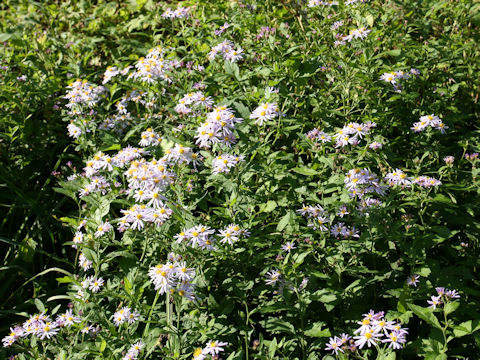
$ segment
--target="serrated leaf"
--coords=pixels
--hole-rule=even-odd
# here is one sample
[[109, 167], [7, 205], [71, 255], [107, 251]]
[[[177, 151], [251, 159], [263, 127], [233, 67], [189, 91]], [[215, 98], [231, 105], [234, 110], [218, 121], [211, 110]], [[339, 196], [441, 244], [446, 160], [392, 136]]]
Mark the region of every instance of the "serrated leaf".
[[433, 313], [433, 309], [429, 308], [425, 308], [417, 305], [411, 304], [407, 304], [408, 306], [416, 315], [429, 324], [439, 329], [443, 329], [442, 328], [437, 318]]
[[480, 328], [480, 321], [478, 320], [469, 320], [453, 327], [453, 332], [455, 337], [458, 338], [468, 335], [472, 334], [474, 332], [479, 330]]

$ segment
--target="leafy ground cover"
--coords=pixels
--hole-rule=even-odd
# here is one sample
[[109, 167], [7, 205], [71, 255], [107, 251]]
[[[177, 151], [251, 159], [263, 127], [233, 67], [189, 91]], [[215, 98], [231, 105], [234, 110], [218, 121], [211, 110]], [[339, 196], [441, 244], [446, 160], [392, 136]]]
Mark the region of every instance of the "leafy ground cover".
[[286, 1], [276, 2], [234, 1], [169, 3], [137, 0], [124, 3], [102, 1], [40, 2], [11, 0], [1, 5], [1, 148], [2, 216], [0, 239], [5, 250], [1, 271], [2, 357], [24, 359], [317, 359], [473, 358], [480, 347], [479, 222], [478, 30], [480, 5], [467, 1]]

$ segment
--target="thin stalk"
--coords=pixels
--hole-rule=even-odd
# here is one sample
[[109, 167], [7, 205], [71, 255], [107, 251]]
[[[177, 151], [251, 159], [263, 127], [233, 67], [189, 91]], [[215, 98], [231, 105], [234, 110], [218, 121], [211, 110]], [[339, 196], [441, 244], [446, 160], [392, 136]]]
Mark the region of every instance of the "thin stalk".
[[154, 308], [158, 300], [160, 294], [159, 289], [156, 294], [150, 310], [146, 323], [146, 326], [142, 336], [144, 339], [149, 329], [150, 323], [151, 318], [153, 313]]

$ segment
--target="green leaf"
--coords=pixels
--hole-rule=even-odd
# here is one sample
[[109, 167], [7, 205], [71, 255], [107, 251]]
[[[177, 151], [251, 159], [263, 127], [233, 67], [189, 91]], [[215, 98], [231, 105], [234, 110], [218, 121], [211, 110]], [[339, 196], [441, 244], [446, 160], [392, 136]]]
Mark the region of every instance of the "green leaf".
[[60, 300], [71, 300], [71, 297], [67, 295], [58, 295], [50, 297], [46, 300], [48, 302]]
[[318, 173], [317, 171], [306, 167], [296, 167], [291, 170], [297, 173], [302, 175], [309, 176], [317, 175]]
[[441, 329], [442, 328], [437, 318], [433, 313], [433, 309], [429, 308], [425, 308], [417, 305], [411, 304], [407, 304], [410, 309], [420, 318], [429, 324], [439, 329]]
[[386, 52], [387, 55], [394, 56], [396, 57], [400, 55], [401, 54], [401, 50], [399, 49], [394, 49], [396, 50], [391, 50]]
[[269, 319], [266, 324], [266, 329], [270, 332], [282, 332], [291, 334], [295, 334], [296, 333], [293, 324], [284, 320], [273, 318], [275, 319]]
[[288, 213], [284, 215], [278, 223], [277, 226], [277, 231], [282, 231], [290, 222], [291, 217], [291, 213], [290, 212], [286, 212]]
[[37, 298], [33, 300], [35, 301], [34, 302], [37, 308], [41, 313], [45, 312], [45, 307], [41, 300]]
[[266, 213], [271, 212], [277, 207], [277, 203], [275, 201], [269, 200], [266, 204], [262, 204], [260, 207], [260, 212], [262, 212]]
[[104, 340], [102, 340], [100, 347], [100, 352], [103, 352], [105, 349], [107, 345], [106, 341]]
[[386, 354], [384, 354], [382, 353], [377, 355], [377, 360], [395, 360], [396, 358], [396, 353], [394, 352], [390, 352]]
[[56, 279], [58, 283], [71, 283], [75, 282], [75, 280], [68, 276], [63, 276], [65, 277], [58, 278]]
[[124, 282], [125, 290], [127, 293], [127, 294], [131, 295], [132, 293], [132, 284], [128, 278], [126, 277], [124, 277]]
[[268, 350], [269, 353], [269, 357], [273, 359], [273, 357], [275, 354], [277, 347], [277, 341], [275, 337], [270, 343]]
[[445, 304], [444, 310], [447, 315], [452, 313], [457, 310], [458, 306], [459, 308], [460, 303], [459, 301], [455, 301], [453, 302], [449, 302]]
[[114, 144], [110, 146], [101, 150], [103, 152], [114, 150], [119, 150], [121, 149], [121, 145], [119, 144]]
[[427, 267], [424, 267], [420, 269], [415, 273], [423, 277], [427, 277], [431, 274], [431, 270]]
[[72, 191], [67, 189], [55, 187], [54, 190], [54, 191], [65, 195], [71, 198], [76, 201], [77, 199], [76, 194]]
[[270, 75], [271, 71], [269, 68], [265, 67], [259, 67], [261, 68], [257, 68], [256, 73], [261, 75], [265, 77], [268, 77]]
[[239, 102], [234, 102], [233, 105], [234, 107], [237, 111], [244, 119], [248, 119], [250, 115], [250, 111], [249, 110], [243, 103]]
[[453, 327], [453, 332], [455, 337], [458, 338], [468, 335], [469, 335], [476, 331], [480, 329], [480, 321], [478, 320], [469, 320]]
[[369, 15], [366, 16], [366, 21], [369, 27], [372, 27], [374, 22], [374, 20], [373, 16], [369, 14]]
[[315, 337], [319, 338], [326, 337], [330, 337], [331, 335], [329, 329], [322, 329], [322, 328], [324, 324], [323, 322], [316, 322], [308, 329], [304, 332], [305, 335], [311, 337]]

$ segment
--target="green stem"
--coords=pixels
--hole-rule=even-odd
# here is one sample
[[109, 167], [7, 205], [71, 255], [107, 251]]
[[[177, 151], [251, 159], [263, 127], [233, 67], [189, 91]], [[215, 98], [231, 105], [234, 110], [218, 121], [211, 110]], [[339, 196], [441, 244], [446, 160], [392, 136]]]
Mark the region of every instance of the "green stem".
[[446, 334], [448, 326], [447, 315], [446, 310], [445, 312], [445, 307], [443, 307], [444, 320], [445, 324], [443, 328], [442, 326], [442, 332], [444, 340], [444, 352], [448, 351], [447, 350], [447, 334]]
[[[246, 357], [244, 358], [248, 359], [249, 357], [249, 345], [248, 332], [249, 331], [245, 330], [245, 351]], [[249, 317], [250, 315], [247, 302], [245, 302], [246, 320], [246, 326], [248, 329], [249, 321]]]
[[143, 333], [142, 338], [146, 338], [145, 337], [149, 329], [150, 323], [151, 318], [153, 313], [154, 308], [158, 300], [160, 293], [161, 292], [157, 291], [148, 316], [146, 323], [146, 326]]

